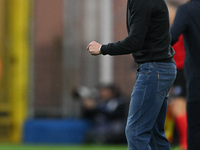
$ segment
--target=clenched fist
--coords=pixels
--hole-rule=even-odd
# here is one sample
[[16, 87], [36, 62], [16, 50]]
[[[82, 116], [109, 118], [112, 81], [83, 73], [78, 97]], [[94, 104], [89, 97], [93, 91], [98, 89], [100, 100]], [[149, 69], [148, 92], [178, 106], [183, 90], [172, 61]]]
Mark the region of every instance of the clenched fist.
[[89, 44], [87, 47], [87, 49], [91, 55], [97, 55], [101, 54], [101, 53], [100, 49], [102, 45], [94, 41], [93, 41], [90, 43]]

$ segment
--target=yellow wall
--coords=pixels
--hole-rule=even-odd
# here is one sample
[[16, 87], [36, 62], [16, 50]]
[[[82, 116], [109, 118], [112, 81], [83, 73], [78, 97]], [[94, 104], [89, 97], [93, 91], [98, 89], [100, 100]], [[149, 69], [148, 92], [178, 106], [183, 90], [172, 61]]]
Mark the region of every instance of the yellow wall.
[[4, 48], [2, 49], [3, 65], [3, 89], [4, 95], [2, 103], [5, 103], [5, 107], [7, 107], [8, 112], [7, 119], [10, 124], [9, 128], [10, 134], [7, 138], [7, 141], [16, 142], [20, 142], [22, 139], [22, 126], [26, 117], [27, 108], [28, 90], [28, 78], [29, 56], [29, 38], [30, 7], [30, 0], [7, 0], [4, 5], [4, 12], [6, 12], [4, 16], [6, 18], [5, 22], [4, 30], [5, 34], [2, 41], [3, 41]]

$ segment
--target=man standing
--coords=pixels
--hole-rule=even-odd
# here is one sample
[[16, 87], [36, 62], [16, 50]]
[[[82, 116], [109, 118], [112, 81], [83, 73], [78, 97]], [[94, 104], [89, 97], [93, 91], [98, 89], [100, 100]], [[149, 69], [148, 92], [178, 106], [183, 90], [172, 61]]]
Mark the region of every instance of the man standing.
[[167, 104], [168, 92], [176, 76], [176, 66], [173, 58], [174, 52], [170, 45], [169, 18], [167, 6], [164, 0], [153, 0], [149, 1], [145, 0], [128, 0], [127, 9], [127, 22], [128, 36], [123, 40], [113, 43], [102, 45], [94, 41], [88, 45], [87, 50], [93, 55], [97, 55], [102, 54], [115, 55], [132, 54], [136, 63], [139, 65], [138, 69], [136, 82], [131, 96], [131, 100], [129, 108], [129, 111], [126, 128], [126, 134], [129, 150], [169, 150], [170, 146], [164, 132], [164, 126], [167, 108]]
[[186, 54], [185, 57], [184, 71], [186, 79], [187, 87], [187, 122], [188, 130], [187, 134], [188, 150], [195, 150], [199, 149], [200, 145], [199, 146], [200, 128], [200, 91], [199, 93], [200, 85], [200, 59], [199, 61], [200, 53], [200, 0], [191, 0], [191, 1], [179, 7], [177, 11], [176, 16], [174, 20], [174, 22], [171, 28], [172, 40], [172, 44], [174, 44], [177, 40], [179, 36], [179, 35], [183, 34], [184, 41]]

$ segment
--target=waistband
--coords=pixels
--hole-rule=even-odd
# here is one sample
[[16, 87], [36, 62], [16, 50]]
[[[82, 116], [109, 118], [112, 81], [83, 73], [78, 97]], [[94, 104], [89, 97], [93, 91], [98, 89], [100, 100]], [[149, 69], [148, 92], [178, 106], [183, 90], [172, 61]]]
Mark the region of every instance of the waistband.
[[141, 63], [137, 63], [138, 67], [141, 67], [139, 66], [145, 63], [155, 62], [166, 63], [172, 63], [176, 64], [174, 58], [172, 56], [172, 58], [161, 60], [159, 60], [149, 61]]

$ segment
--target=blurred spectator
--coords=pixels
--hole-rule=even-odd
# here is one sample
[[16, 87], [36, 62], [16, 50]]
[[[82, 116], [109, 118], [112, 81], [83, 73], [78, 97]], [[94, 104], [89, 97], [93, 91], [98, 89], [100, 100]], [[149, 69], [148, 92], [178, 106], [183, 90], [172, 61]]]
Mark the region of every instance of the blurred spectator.
[[83, 97], [81, 101], [82, 111], [82, 116], [84, 119], [88, 119], [92, 121], [94, 126], [93, 127], [88, 134], [87, 139], [86, 137], [86, 142], [93, 143], [105, 143], [103, 144], [112, 143], [122, 143], [126, 142], [126, 140], [124, 130], [126, 122], [127, 112], [127, 101], [126, 101], [124, 96], [120, 93], [119, 89], [114, 85], [101, 85], [99, 88], [99, 94], [97, 98], [88, 95], [87, 97]]
[[[168, 109], [167, 115], [166, 126], [168, 134], [168, 138], [171, 143], [176, 145], [179, 140], [179, 144], [182, 149], [187, 149], [187, 125], [186, 104], [186, 83], [183, 70], [185, 57], [185, 50], [184, 46], [183, 35], [180, 35], [179, 39], [173, 46], [175, 53], [174, 57], [177, 67], [177, 76], [175, 81], [171, 89], [170, 95], [170, 99]], [[170, 25], [172, 25], [178, 6], [185, 3], [187, 1], [185, 0], [168, 0], [168, 5], [170, 17]], [[173, 122], [175, 122], [175, 132], [174, 129]], [[172, 129], [169, 128], [171, 127]]]
[[177, 65], [177, 77], [172, 88], [171, 95], [172, 98], [170, 99], [173, 100], [169, 102], [170, 111], [175, 121], [176, 128], [178, 133], [179, 141], [179, 145], [180, 145], [182, 149], [186, 150], [187, 148], [187, 123], [186, 104], [186, 83], [184, 75], [183, 67], [185, 55], [185, 52], [183, 40], [183, 36], [182, 35], [179, 37], [179, 41], [174, 44], [173, 47], [176, 53], [174, 57]]
[[188, 129], [187, 138], [188, 150], [194, 150], [199, 149], [199, 142], [198, 138], [200, 137], [200, 132], [199, 128], [200, 120], [199, 121], [200, 115], [200, 95], [199, 91], [200, 87], [200, 63], [199, 59], [200, 55], [200, 41], [199, 43], [200, 37], [200, 0], [191, 0], [191, 1], [183, 5], [178, 8], [174, 22], [171, 28], [172, 40], [172, 45], [177, 41], [179, 36], [183, 33], [184, 42], [186, 53], [185, 61], [184, 66], [184, 71], [186, 79], [187, 87], [187, 123]]

